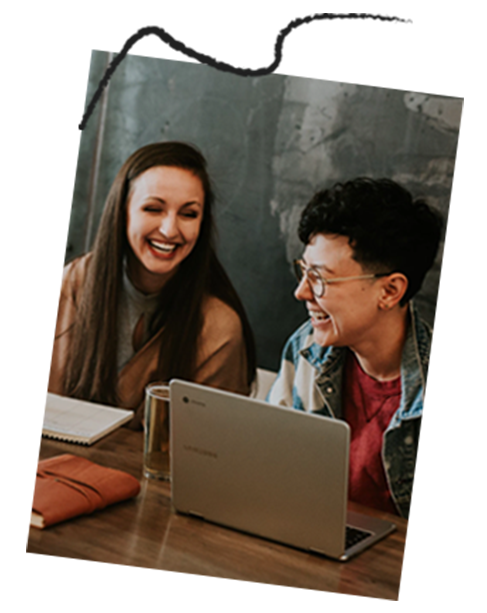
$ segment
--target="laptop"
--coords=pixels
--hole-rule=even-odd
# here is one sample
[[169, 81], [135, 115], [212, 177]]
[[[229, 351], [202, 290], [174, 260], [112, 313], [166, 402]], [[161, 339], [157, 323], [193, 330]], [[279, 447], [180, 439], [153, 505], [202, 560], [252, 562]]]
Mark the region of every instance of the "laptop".
[[180, 380], [170, 382], [170, 437], [172, 502], [176, 511], [304, 550], [344, 561], [380, 540], [396, 528], [393, 523], [361, 514], [347, 511], [350, 428], [345, 422], [288, 408], [272, 405], [263, 401]]

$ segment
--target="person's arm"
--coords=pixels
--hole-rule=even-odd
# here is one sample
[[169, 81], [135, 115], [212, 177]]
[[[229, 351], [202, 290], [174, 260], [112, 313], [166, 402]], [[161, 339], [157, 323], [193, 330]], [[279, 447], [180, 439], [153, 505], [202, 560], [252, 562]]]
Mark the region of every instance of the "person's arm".
[[70, 263], [64, 268], [59, 302], [50, 371], [48, 387], [49, 392], [63, 395], [63, 381], [67, 358], [69, 353], [71, 341], [71, 331], [76, 318], [77, 306], [77, 299], [85, 274], [85, 264], [86, 258], [80, 258]]
[[247, 395], [251, 392], [247, 380], [247, 361], [245, 344], [240, 319], [236, 312], [218, 299], [212, 297], [208, 299], [205, 309], [205, 319], [199, 342], [199, 348], [197, 358], [197, 366], [194, 381], [201, 384]]
[[272, 404], [290, 407], [293, 407], [293, 392], [295, 376], [294, 354], [293, 350], [292, 339], [289, 339], [286, 344], [282, 353], [280, 366], [278, 374], [265, 400]]

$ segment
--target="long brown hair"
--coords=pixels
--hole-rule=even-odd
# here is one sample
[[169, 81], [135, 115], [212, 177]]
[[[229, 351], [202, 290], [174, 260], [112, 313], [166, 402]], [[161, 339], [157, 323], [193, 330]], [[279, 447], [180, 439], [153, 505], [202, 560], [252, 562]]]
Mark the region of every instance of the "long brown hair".
[[157, 375], [160, 380], [175, 378], [192, 379], [196, 368], [197, 343], [203, 324], [202, 304], [206, 295], [214, 295], [235, 310], [241, 319], [247, 355], [247, 380], [250, 386], [256, 375], [256, 362], [254, 338], [243, 305], [215, 253], [213, 212], [214, 194], [203, 155], [191, 145], [178, 142], [166, 142], [147, 145], [133, 153], [122, 166], [115, 178], [107, 198], [94, 244], [93, 250], [74, 326], [72, 348], [67, 362], [64, 385], [64, 394], [97, 402], [117, 404], [117, 374], [118, 306], [122, 288], [124, 259], [129, 249], [126, 231], [126, 202], [132, 180], [153, 166], [168, 166], [189, 170], [201, 180], [205, 196], [200, 234], [195, 246], [187, 258], [180, 263], [177, 274], [170, 279], [161, 293], [159, 306], [150, 324], [151, 336], [163, 328]]

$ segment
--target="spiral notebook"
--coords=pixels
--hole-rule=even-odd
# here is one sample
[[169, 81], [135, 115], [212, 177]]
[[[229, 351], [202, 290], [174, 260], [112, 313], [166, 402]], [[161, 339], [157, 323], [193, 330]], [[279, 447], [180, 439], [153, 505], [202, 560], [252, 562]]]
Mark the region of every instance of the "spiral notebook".
[[128, 421], [133, 417], [133, 411], [98, 404], [48, 393], [42, 433], [44, 437], [51, 438], [68, 442], [89, 445], [94, 443]]

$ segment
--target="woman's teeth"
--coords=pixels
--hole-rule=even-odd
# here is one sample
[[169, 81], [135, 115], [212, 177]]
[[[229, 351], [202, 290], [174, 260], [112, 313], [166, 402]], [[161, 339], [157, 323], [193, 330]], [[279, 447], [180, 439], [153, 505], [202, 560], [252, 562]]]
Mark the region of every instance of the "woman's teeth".
[[151, 240], [149, 242], [151, 246], [155, 249], [164, 253], [169, 253], [175, 250], [177, 246], [176, 244], [172, 244]]

